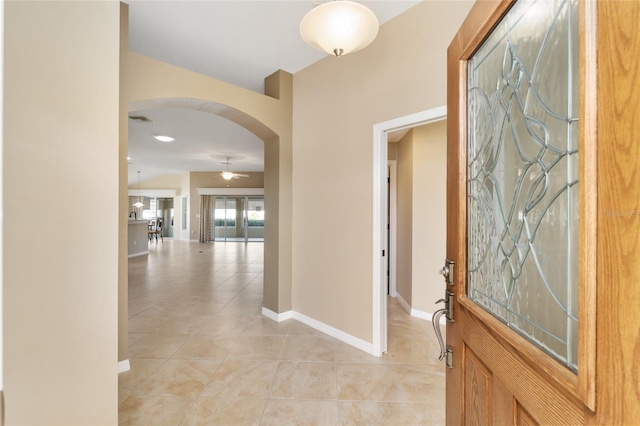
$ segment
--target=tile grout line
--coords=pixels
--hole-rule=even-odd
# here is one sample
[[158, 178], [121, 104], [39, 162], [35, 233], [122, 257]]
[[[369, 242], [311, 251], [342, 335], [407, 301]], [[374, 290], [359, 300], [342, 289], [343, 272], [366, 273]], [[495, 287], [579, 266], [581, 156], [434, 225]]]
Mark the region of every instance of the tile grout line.
[[[392, 360], [388, 359], [383, 361], [368, 360], [359, 353], [352, 356], [351, 352], [342, 350], [340, 357], [338, 353], [341, 343], [331, 338], [331, 353], [334, 357], [328, 361], [322, 358], [314, 359], [325, 355], [314, 355], [309, 358], [303, 358], [309, 356], [309, 352], [297, 352], [304, 349], [305, 343], [300, 343], [299, 337], [317, 337], [312, 329], [289, 326], [282, 332], [278, 329], [267, 327], [258, 330], [255, 336], [251, 333], [251, 327], [263, 318], [259, 313], [259, 309], [251, 309], [253, 297], [252, 291], [245, 291], [257, 281], [265, 279], [263, 273], [250, 272], [246, 271], [249, 267], [245, 266], [239, 271], [221, 281], [217, 281], [211, 274], [199, 272], [211, 269], [210, 264], [199, 259], [189, 259], [188, 248], [180, 251], [181, 256], [180, 261], [193, 266], [188, 269], [193, 274], [190, 278], [187, 272], [172, 280], [171, 284], [167, 283], [139, 294], [137, 300], [140, 305], [144, 304], [147, 299], [160, 299], [151, 304], [136, 316], [161, 303], [170, 303], [173, 298], [182, 295], [192, 294], [197, 300], [186, 305], [193, 305], [211, 300], [216, 297], [211, 290], [219, 289], [234, 295], [230, 299], [225, 298], [223, 305], [211, 318], [218, 317], [228, 319], [246, 318], [246, 321], [238, 321], [240, 325], [237, 332], [233, 332], [234, 341], [221, 359], [216, 359], [217, 365], [206, 381], [199, 395], [192, 397], [191, 404], [181, 412], [181, 417], [177, 424], [185, 424], [190, 415], [199, 415], [193, 410], [199, 402], [204, 404], [204, 400], [208, 399], [220, 401], [227, 400], [258, 399], [263, 403], [261, 411], [256, 410], [254, 414], [259, 423], [264, 424], [268, 410], [269, 402], [279, 400], [288, 401], [295, 406], [296, 401], [323, 402], [334, 404], [338, 417], [338, 422], [349, 421], [348, 417], [343, 419], [340, 408], [340, 403], [351, 400], [340, 400], [340, 388], [341, 383], [339, 371], [342, 367], [350, 365], [359, 366], [364, 369], [366, 375], [367, 369], [400, 370], [408, 367], [424, 374], [428, 373], [433, 367], [429, 362], [404, 361], [410, 359], [415, 359], [415, 352], [395, 354], [400, 358]], [[213, 382], [214, 378], [224, 362], [230, 360], [233, 349], [238, 345], [238, 341], [242, 336], [253, 337], [283, 337], [276, 359], [273, 360], [275, 368], [269, 382], [269, 386], [264, 398], [246, 397], [230, 397], [218, 396], [209, 398], [203, 395], [209, 385]], [[291, 398], [274, 398], [274, 389], [279, 367], [285, 362], [293, 362], [297, 365], [312, 364], [330, 364], [334, 374], [334, 386], [335, 398], [300, 398], [301, 394], [297, 392], [291, 393]], [[143, 386], [169, 359], [184, 359], [175, 357], [185, 346], [200, 336], [215, 336], [217, 332], [211, 333], [199, 330], [200, 325], [189, 326], [194, 329], [176, 350], [167, 358], [157, 358], [163, 359], [162, 364], [152, 371], [138, 387]], [[357, 399], [353, 401], [375, 404], [393, 404], [404, 405], [411, 410], [404, 412], [417, 422], [420, 401], [412, 401], [412, 395], [403, 390], [401, 394], [402, 401], [385, 401], [363, 400]], [[419, 322], [407, 321], [400, 321], [403, 317], [398, 316], [399, 336], [403, 336], [408, 331], [417, 331], [422, 326]], [[221, 267], [218, 271], [233, 263], [225, 263], [230, 257], [219, 255], [220, 249], [216, 252], [213, 247], [208, 247], [206, 253], [210, 263], [212, 257]], [[144, 272], [139, 269], [135, 272], [138, 276], [136, 286], [132, 291], [137, 292], [136, 288], [142, 288], [158, 276], [154, 273], [154, 278], [139, 277]], [[249, 265], [256, 261], [252, 253], [249, 257], [245, 251], [242, 257], [235, 264], [242, 265]], [[169, 254], [167, 249], [167, 253], [147, 269], [151, 269], [161, 263], [166, 263]], [[417, 336], [417, 340], [428, 340], [427, 336], [421, 328], [422, 336]], [[288, 354], [284, 353], [291, 344], [294, 351]], [[149, 335], [164, 325], [160, 325], [144, 335]], [[206, 358], [183, 358], [187, 360], [199, 360], [212, 359]], [[160, 275], [171, 268], [167, 265], [165, 269], [160, 269]], [[180, 280], [189, 281], [189, 284], [180, 284]], [[295, 359], [287, 360], [283, 359], [286, 355]], [[174, 267], [177, 262], [172, 261], [170, 266]], [[244, 281], [247, 276], [253, 276], [248, 281]], [[409, 351], [414, 351], [416, 347], [409, 347]], [[221, 335], [227, 336], [227, 332], [223, 331]], [[204, 413], [197, 410], [200, 416]], [[208, 318], [207, 314], [201, 317]], [[308, 367], [310, 372], [313, 367]], [[150, 417], [149, 422], [154, 422]], [[314, 341], [311, 339], [306, 343]], [[319, 352], [323, 353], [324, 349]]]

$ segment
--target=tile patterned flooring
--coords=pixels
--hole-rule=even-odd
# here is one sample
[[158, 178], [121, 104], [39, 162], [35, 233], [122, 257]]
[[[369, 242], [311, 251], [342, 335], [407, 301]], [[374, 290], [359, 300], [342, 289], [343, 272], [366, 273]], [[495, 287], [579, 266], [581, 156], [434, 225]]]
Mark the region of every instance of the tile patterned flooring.
[[263, 243], [226, 243], [204, 244], [166, 239], [164, 243], [150, 244], [150, 255], [129, 259], [129, 351], [131, 371], [119, 375], [119, 425], [444, 425], [444, 366], [437, 360], [438, 348], [430, 322], [410, 317], [395, 299], [389, 298], [388, 319], [388, 353], [378, 359], [294, 320], [278, 323], [261, 316], [263, 277]]

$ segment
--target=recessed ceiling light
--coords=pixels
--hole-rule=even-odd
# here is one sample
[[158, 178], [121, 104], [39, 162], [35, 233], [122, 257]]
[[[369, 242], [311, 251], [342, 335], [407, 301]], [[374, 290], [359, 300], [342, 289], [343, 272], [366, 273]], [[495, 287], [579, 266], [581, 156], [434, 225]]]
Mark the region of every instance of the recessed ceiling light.
[[175, 140], [176, 139], [170, 136], [166, 135], [155, 134], [157, 135], [153, 135], [154, 138], [159, 141], [164, 142], [171, 142]]

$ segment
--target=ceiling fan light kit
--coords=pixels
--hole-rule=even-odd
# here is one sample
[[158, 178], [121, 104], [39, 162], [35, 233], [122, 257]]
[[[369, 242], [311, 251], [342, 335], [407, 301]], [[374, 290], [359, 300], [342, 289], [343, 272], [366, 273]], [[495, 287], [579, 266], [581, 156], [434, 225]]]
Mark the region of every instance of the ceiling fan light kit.
[[379, 25], [377, 18], [373, 12], [362, 4], [346, 0], [337, 0], [321, 4], [315, 7], [304, 16], [300, 24], [300, 33], [306, 43], [317, 49], [339, 57], [362, 49], [370, 44], [377, 36]]
[[229, 171], [229, 165], [231, 164], [229, 160], [231, 159], [230, 157], [226, 157], [226, 161], [220, 163], [226, 165], [227, 170], [220, 173], [221, 177], [226, 180], [237, 179], [244, 177], [249, 177], [249, 175], [244, 174], [240, 174]]

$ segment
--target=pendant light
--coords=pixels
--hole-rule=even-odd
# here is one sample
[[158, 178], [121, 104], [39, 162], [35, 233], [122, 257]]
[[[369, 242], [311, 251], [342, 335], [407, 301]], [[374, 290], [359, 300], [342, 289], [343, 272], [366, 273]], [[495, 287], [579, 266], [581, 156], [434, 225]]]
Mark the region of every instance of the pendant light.
[[304, 16], [300, 25], [300, 33], [305, 42], [317, 49], [339, 57], [362, 49], [370, 44], [377, 35], [379, 27], [378, 21], [374, 13], [362, 4], [346, 0], [337, 0], [321, 4], [315, 7]]
[[137, 171], [138, 177], [138, 186], [137, 190], [138, 196], [138, 201], [132, 205], [137, 208], [141, 208], [145, 205], [144, 204], [140, 199], [140, 171]]

